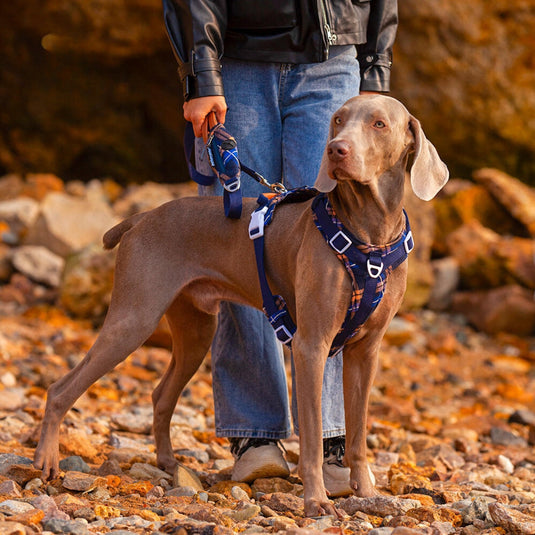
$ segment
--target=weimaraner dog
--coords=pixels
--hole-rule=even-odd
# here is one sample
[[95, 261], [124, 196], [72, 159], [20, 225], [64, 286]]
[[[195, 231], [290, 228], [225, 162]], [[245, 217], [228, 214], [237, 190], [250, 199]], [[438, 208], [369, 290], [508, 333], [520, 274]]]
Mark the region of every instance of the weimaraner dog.
[[[172, 361], [153, 394], [154, 429], [158, 465], [171, 472], [177, 464], [170, 440], [170, 421], [180, 393], [200, 365], [209, 348], [216, 326], [216, 317], [220, 301], [231, 301], [263, 309], [252, 241], [248, 237], [248, 217], [234, 220], [224, 218], [220, 198], [191, 198], [177, 199], [143, 214], [134, 215], [113, 228], [103, 237], [106, 248], [113, 248], [120, 240], [111, 304], [99, 336], [86, 356], [74, 369], [50, 387], [34, 464], [48, 478], [58, 475], [58, 433], [63, 416], [85, 390], [139, 347], [151, 334], [164, 314], [167, 318], [173, 337]], [[430, 201], [448, 180], [448, 170], [421, 129], [420, 123], [395, 99], [381, 95], [363, 95], [350, 99], [334, 115], [316, 186], [320, 191], [327, 192], [328, 200], [347, 229], [364, 244], [389, 244], [398, 238], [406, 225], [402, 207], [404, 180], [410, 154], [414, 155], [410, 170], [411, 186], [418, 197]], [[321, 394], [323, 370], [332, 343], [345, 317], [352, 288], [349, 275], [313, 222], [310, 201], [281, 205], [265, 236], [266, 271], [271, 286], [284, 297], [298, 328], [292, 342], [300, 431], [299, 473], [304, 485], [305, 513], [309, 516], [337, 513], [324, 488], [322, 476], [322, 447]], [[359, 497], [376, 494], [366, 459], [366, 431], [368, 396], [377, 369], [379, 344], [403, 297], [406, 285], [407, 261], [391, 272], [382, 300], [358, 333], [345, 344], [343, 385], [346, 417], [346, 464], [350, 467], [352, 488]], [[256, 207], [255, 199], [244, 199], [243, 213], [251, 213]]]

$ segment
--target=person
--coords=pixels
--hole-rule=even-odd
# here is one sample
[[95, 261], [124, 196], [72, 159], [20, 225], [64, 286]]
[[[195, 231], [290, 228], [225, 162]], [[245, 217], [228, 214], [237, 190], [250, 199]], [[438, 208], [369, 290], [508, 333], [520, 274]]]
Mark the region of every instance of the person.
[[[213, 111], [218, 119], [237, 140], [240, 160], [273, 182], [281, 180], [288, 189], [314, 184], [328, 134], [330, 117], [345, 101], [361, 92], [385, 92], [389, 90], [392, 49], [398, 25], [397, 0], [283, 0], [258, 2], [253, 0], [163, 0], [164, 20], [183, 88], [185, 120], [192, 122], [195, 135], [200, 138], [206, 116]], [[291, 434], [290, 412], [294, 416], [294, 429], [299, 432], [294, 395], [290, 411], [283, 354], [270, 325], [260, 310], [222, 302], [216, 335], [212, 347], [213, 388], [217, 435], [229, 437], [235, 460], [232, 479], [249, 482], [259, 477], [288, 476], [288, 466], [280, 449], [280, 441]], [[342, 354], [329, 358], [325, 367], [322, 401], [324, 448], [323, 474], [326, 488], [332, 496], [350, 494], [349, 469], [343, 466], [345, 435], [342, 383]], [[254, 181], [242, 176], [242, 195], [255, 197], [267, 190]], [[196, 166], [201, 172], [207, 169], [208, 163], [199, 139]], [[201, 194], [222, 194], [218, 183], [215, 187], [200, 187]]]

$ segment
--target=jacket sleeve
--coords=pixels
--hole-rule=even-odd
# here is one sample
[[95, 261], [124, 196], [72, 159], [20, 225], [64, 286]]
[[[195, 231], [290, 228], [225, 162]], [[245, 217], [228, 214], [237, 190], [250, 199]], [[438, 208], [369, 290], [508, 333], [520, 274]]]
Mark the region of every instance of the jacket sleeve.
[[367, 42], [357, 46], [361, 73], [361, 91], [388, 92], [390, 88], [390, 69], [392, 62], [392, 50], [398, 26], [398, 15], [397, 0], [371, 0], [370, 13], [367, 30]]
[[162, 0], [165, 25], [172, 49], [179, 66], [178, 71], [183, 87], [184, 100], [206, 96], [214, 96], [223, 95], [220, 59], [223, 53], [223, 41], [226, 30], [227, 11], [226, 0]]

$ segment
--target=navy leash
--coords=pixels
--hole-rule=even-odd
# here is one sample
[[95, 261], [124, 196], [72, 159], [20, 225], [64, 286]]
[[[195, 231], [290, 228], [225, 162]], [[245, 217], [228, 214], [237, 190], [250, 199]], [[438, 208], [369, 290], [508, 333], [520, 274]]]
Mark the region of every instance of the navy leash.
[[223, 196], [225, 217], [240, 219], [242, 210], [241, 175], [242, 170], [260, 184], [269, 188], [276, 193], [282, 193], [287, 190], [281, 182], [270, 184], [262, 175], [246, 166], [239, 160], [236, 140], [230, 135], [222, 124], [216, 122], [215, 116], [213, 112], [206, 118], [207, 130], [203, 136], [210, 165], [214, 174], [210, 175], [205, 175], [199, 172], [191, 162], [195, 146], [195, 139], [192, 124], [187, 121], [184, 136], [184, 150], [190, 176], [196, 182], [200, 185], [207, 186], [212, 186], [218, 177], [223, 188]]

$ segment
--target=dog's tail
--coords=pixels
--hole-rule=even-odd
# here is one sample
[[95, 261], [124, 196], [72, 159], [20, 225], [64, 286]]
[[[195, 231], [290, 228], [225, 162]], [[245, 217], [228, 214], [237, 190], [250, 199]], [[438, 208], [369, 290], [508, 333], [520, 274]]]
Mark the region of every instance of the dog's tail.
[[137, 224], [147, 213], [140, 213], [132, 216], [124, 220], [120, 223], [113, 227], [104, 234], [103, 239], [103, 245], [106, 250], [110, 250], [114, 248], [120, 241], [123, 235], [129, 230]]

